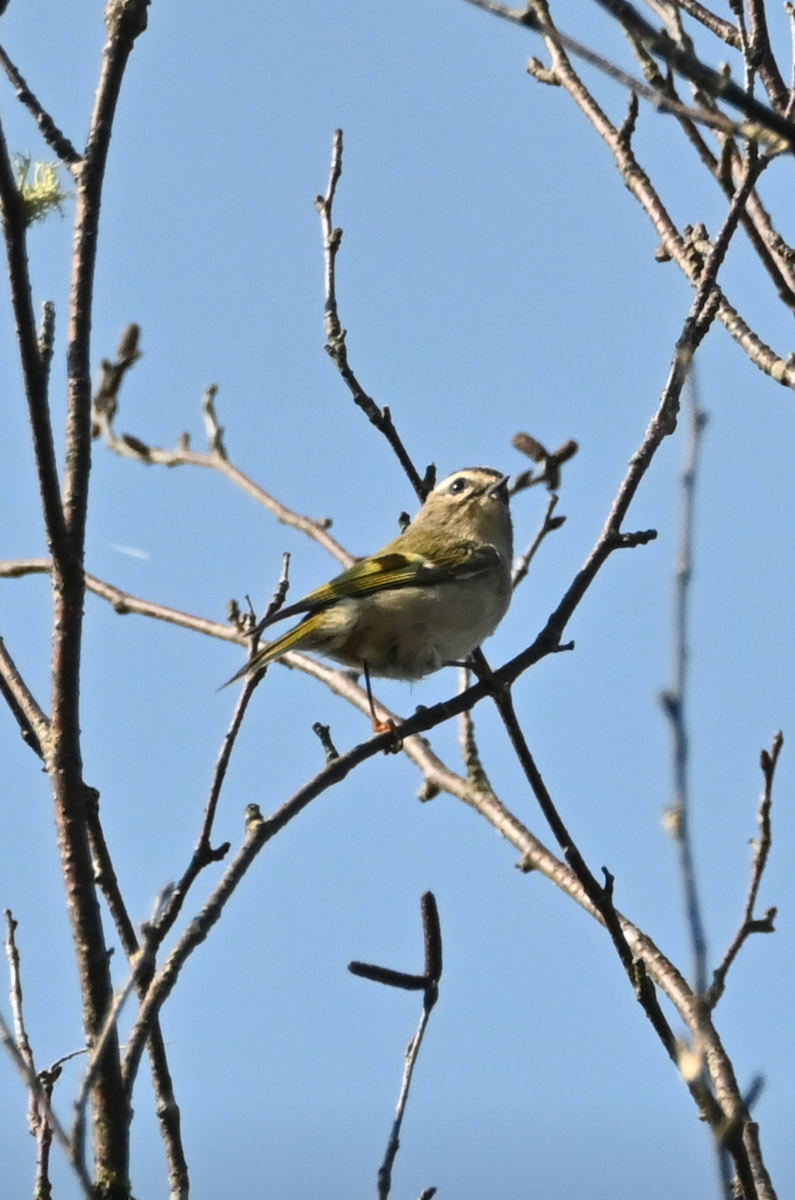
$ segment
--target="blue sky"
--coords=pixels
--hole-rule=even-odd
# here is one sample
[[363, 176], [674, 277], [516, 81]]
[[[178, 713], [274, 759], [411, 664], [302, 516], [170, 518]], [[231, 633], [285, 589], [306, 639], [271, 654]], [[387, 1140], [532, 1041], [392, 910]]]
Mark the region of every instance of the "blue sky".
[[[564, 529], [548, 540], [487, 653], [500, 663], [531, 641], [588, 553], [654, 409], [692, 293], [674, 265], [654, 262], [657, 239], [592, 131], [563, 94], [526, 76], [538, 41], [455, 0], [218, 5], [155, 1], [128, 70], [109, 161], [98, 266], [92, 359], [112, 355], [126, 322], [140, 323], [145, 356], [125, 383], [118, 429], [167, 447], [186, 429], [202, 447], [201, 391], [213, 382], [232, 460], [290, 507], [334, 520], [333, 533], [356, 555], [386, 543], [414, 497], [388, 447], [354, 407], [323, 348], [322, 246], [313, 197], [326, 186], [333, 129], [345, 130], [345, 158], [334, 218], [345, 230], [338, 266], [339, 303], [352, 362], [366, 390], [390, 409], [414, 461], [445, 473], [471, 463], [522, 469], [510, 436], [523, 428], [553, 447], [574, 436], [582, 449], [563, 474]], [[515, 871], [516, 854], [477, 816], [447, 795], [420, 806], [416, 768], [392, 757], [374, 760], [315, 803], [262, 853], [213, 935], [195, 954], [163, 1015], [197, 1199], [253, 1192], [304, 1200], [373, 1194], [418, 1001], [348, 976], [350, 958], [415, 969], [421, 964], [420, 893], [435, 891], [445, 936], [445, 974], [410, 1104], [392, 1195], [413, 1196], [434, 1183], [443, 1197], [632, 1197], [714, 1195], [711, 1148], [689, 1097], [638, 1008], [603, 931], [543, 879]], [[732, 937], [744, 905], [761, 780], [757, 756], [778, 728], [795, 735], [791, 544], [793, 396], [757, 372], [721, 329], [713, 330], [698, 361], [702, 401], [710, 415], [698, 495], [691, 697], [695, 834], [713, 966]], [[543, 662], [516, 685], [515, 702], [548, 785], [590, 865], [614, 872], [617, 903], [685, 970], [690, 965], [674, 853], [660, 823], [670, 792], [669, 743], [656, 695], [670, 681], [672, 581], [682, 432], [663, 447], [634, 504], [628, 528], [657, 527], [658, 541], [609, 561], [569, 628], [577, 650]], [[113, 610], [88, 598], [83, 709], [86, 779], [100, 790], [106, 833], [136, 922], [188, 860], [235, 695], [215, 690], [242, 662], [234, 647]], [[289, 549], [294, 599], [335, 570], [325, 553], [208, 471], [154, 468], [118, 458], [95, 446], [87, 567], [130, 592], [221, 621], [230, 596], [266, 601]], [[18, 917], [31, 1039], [42, 1066], [81, 1044], [80, 1017], [46, 783], [8, 718], [0, 720], [0, 902]], [[759, 906], [779, 905], [778, 932], [746, 946], [718, 1011], [718, 1026], [744, 1085], [761, 1072], [768, 1083], [757, 1110], [769, 1166], [782, 1195], [792, 1188], [792, 805], [791, 749], [785, 746], [776, 792], [774, 849]], [[340, 749], [367, 736], [366, 722], [310, 679], [274, 667], [257, 694], [224, 791], [215, 836], [240, 843], [246, 803], [274, 810], [323, 762], [311, 723], [327, 722]], [[3, 19], [3, 44], [74, 142], [84, 138], [103, 45], [102, 6], [16, 1]], [[0, 320], [3, 559], [44, 553], [42, 527], [5, 298]], [[727, 203], [680, 144], [673, 122], [643, 109], [636, 144], [678, 222], [720, 227]], [[38, 696], [48, 693], [48, 584], [36, 577], [2, 584], [0, 631]], [[739, 238], [725, 267], [726, 291], [783, 356], [793, 343], [786, 316]], [[543, 840], [551, 842], [492, 711], [475, 713], [487, 769], [500, 798]], [[72, 206], [30, 234], [37, 303], [52, 298], [65, 325]], [[21, 1195], [34, 1171], [21, 1084], [0, 1062], [3, 1171]], [[136, 1098], [133, 1182], [138, 1197], [168, 1195], [144, 1069]], [[450, 694], [457, 680], [447, 671], [417, 685], [386, 684], [378, 692], [402, 713]], [[624, 53], [595, 8], [562, 4], [561, 27]], [[34, 127], [2, 89], [9, 144], [44, 158]], [[537, 489], [515, 501], [517, 544], [531, 540], [544, 509]], [[791, 194], [791, 161], [769, 170], [762, 193], [777, 214]], [[53, 405], [61, 445], [63, 342], [53, 372]], [[456, 730], [436, 730], [432, 745], [455, 765]], [[627, 102], [617, 86], [598, 84], [616, 120]], [[191, 917], [223, 868], [209, 869], [185, 915]], [[65, 1115], [78, 1065], [55, 1092]]]

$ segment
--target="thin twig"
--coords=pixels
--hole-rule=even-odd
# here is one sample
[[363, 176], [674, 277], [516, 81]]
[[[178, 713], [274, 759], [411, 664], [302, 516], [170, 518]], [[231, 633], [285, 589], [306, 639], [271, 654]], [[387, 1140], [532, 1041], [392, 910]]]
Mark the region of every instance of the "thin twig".
[[559, 495], [554, 492], [549, 495], [546, 512], [541, 525], [533, 541], [525, 553], [514, 564], [512, 574], [512, 588], [515, 590], [527, 576], [531, 563], [542, 543], [549, 534], [562, 526], [566, 518], [552, 516], [559, 501]]
[[775, 110], [758, 101], [724, 73], [706, 66], [689, 48], [679, 45], [665, 33], [657, 30], [626, 0], [597, 0], [619, 23], [627, 31], [641, 42], [654, 54], [660, 57], [671, 67], [708, 94], [729, 104], [764, 129], [773, 131], [791, 148], [795, 147], [795, 126]]
[[749, 58], [765, 87], [772, 105], [779, 111], [784, 112], [787, 108], [789, 97], [789, 91], [785, 83], [772, 50], [767, 23], [764, 0], [747, 0], [750, 26], [749, 51]]
[[82, 157], [40, 103], [3, 47], [0, 45], [0, 62], [15, 90], [18, 100], [29, 110], [37, 124], [43, 138], [60, 159], [72, 169], [82, 161]]
[[[10, 910], [5, 909], [6, 929], [5, 947], [9, 965], [10, 987], [10, 999], [16, 1046], [32, 1074], [36, 1074], [34, 1058], [24, 1019], [24, 1013], [20, 958], [16, 942], [15, 934], [18, 924]], [[28, 1119], [32, 1134], [39, 1139], [42, 1128], [42, 1118], [32, 1092], [29, 1098], [29, 1112]]]
[[[151, 976], [155, 959], [156, 948], [152, 935], [152, 925], [148, 923], [142, 927], [142, 937], [139, 952], [132, 959], [130, 972], [126, 981], [116, 992], [100, 1033], [91, 1047], [88, 1064], [74, 1103], [74, 1113], [72, 1131], [72, 1144], [76, 1155], [83, 1159], [84, 1147], [86, 1105], [100, 1071], [102, 1062], [112, 1038], [116, 1037], [117, 1024], [120, 1013], [130, 994], [138, 985], [145, 975]], [[157, 900], [156, 911], [161, 907], [161, 901]]]
[[336, 259], [342, 239], [342, 230], [333, 226], [333, 204], [337, 186], [342, 173], [343, 135], [340, 129], [334, 134], [329, 182], [325, 195], [318, 195], [314, 202], [320, 216], [323, 235], [325, 270], [325, 308], [326, 350], [346, 383], [356, 404], [390, 444], [421, 503], [425, 500], [433, 486], [434, 474], [432, 466], [427, 469], [424, 477], [420, 476], [398, 434], [388, 408], [380, 408], [363, 389], [349, 363], [346, 342], [347, 332], [342, 326], [339, 318], [336, 291]]
[[250, 700], [258, 683], [256, 676], [249, 676], [245, 680], [235, 708], [231, 724], [226, 734], [215, 768], [202, 826], [191, 860], [177, 884], [171, 889], [169, 897], [153, 927], [152, 936], [155, 950], [160, 946], [178, 918], [191, 887], [203, 869], [215, 862], [221, 861], [229, 852], [230, 844], [225, 842], [216, 847], [211, 847], [210, 838], [218, 802], [233, 748]]
[[0, 636], [0, 693], [10, 709], [18, 725], [23, 739], [43, 761], [49, 734], [49, 722], [19, 673], [14, 662], [5, 645], [4, 640]]
[[590, 871], [555, 805], [533, 758], [519, 723], [508, 688], [496, 688], [493, 699], [508, 734], [517, 757], [542, 811], [563, 853], [564, 858], [582, 885], [590, 901], [600, 914], [609, 933], [638, 998], [670, 1057], [675, 1061], [677, 1057], [676, 1038], [664, 1016], [649, 980], [638, 976], [633, 956], [612, 901], [612, 879], [608, 876], [606, 885], [600, 884]]
[[[327, 532], [332, 522], [327, 518], [316, 520], [302, 515], [286, 507], [258, 485], [248, 476], [228, 460], [226, 449], [222, 440], [223, 431], [217, 421], [214, 406], [217, 390], [214, 386], [206, 390], [202, 401], [203, 412], [210, 436], [210, 450], [203, 453], [191, 449], [187, 435], [182, 436], [179, 446], [172, 450], [150, 445], [129, 434], [117, 434], [113, 423], [118, 411], [120, 378], [113, 394], [113, 404], [109, 406], [97, 403], [102, 393], [102, 384], [95, 400], [93, 414], [95, 436], [102, 436], [107, 447], [115, 453], [149, 465], [177, 466], [190, 465], [217, 470], [248, 495], [266, 508], [283, 524], [299, 530], [318, 543], [345, 567], [350, 567], [356, 559]], [[111, 368], [119, 364], [110, 363]]]
[[74, 1159], [71, 1142], [63, 1127], [53, 1111], [47, 1089], [35, 1072], [29, 1066], [16, 1044], [13, 1034], [0, 1012], [0, 1041], [9, 1054], [31, 1095], [39, 1107], [54, 1135], [64, 1151], [75, 1173], [87, 1200], [95, 1200], [95, 1191], [93, 1185], [84, 1168]]
[[[475, 726], [471, 711], [467, 710], [461, 714], [459, 740], [462, 758], [466, 771], [466, 779], [477, 789], [491, 792], [493, 790], [481, 758], [475, 734]], [[468, 667], [461, 667], [459, 674], [459, 692], [464, 692], [470, 687], [472, 679], [472, 670]]]
[[[574, 70], [551, 21], [546, 0], [531, 0], [534, 11], [542, 25], [551, 31], [544, 35], [552, 60], [555, 76], [609, 147], [626, 186], [647, 214], [661, 240], [663, 252], [673, 259], [691, 282], [697, 283], [702, 267], [701, 259], [695, 255], [672, 221], [646, 172], [641, 167], [631, 148], [620, 136], [620, 132], [611, 122]], [[717, 307], [717, 316], [730, 334], [754, 364], [782, 386], [795, 390], [795, 360], [783, 357], [766, 345], [744, 320], [722, 292]], [[521, 12], [503, 9], [489, 0], [468, 0], [520, 24]]]
[[[749, 197], [747, 204], [741, 215], [742, 224], [761, 263], [770, 276], [779, 296], [788, 307], [795, 310], [795, 274], [789, 249], [775, 229], [758, 193], [754, 190]], [[676, 116], [685, 135], [694, 147], [701, 161], [731, 200], [736, 189], [732, 181], [732, 171], [737, 163], [741, 174], [743, 162], [737, 152], [734, 137], [724, 136], [722, 153], [719, 158], [713, 153], [696, 124], [685, 114], [675, 111]], [[651, 85], [663, 95], [680, 103], [671, 73], [663, 73], [651, 55], [637, 43], [633, 43], [644, 66], [644, 72]]]
[[69, 555], [48, 399], [48, 372], [42, 360], [32, 301], [32, 290], [28, 262], [25, 210], [9, 156], [2, 125], [0, 123], [0, 206], [4, 239], [6, 247], [11, 295], [34, 450], [39, 486], [50, 552], [57, 558], [67, 559]]
[[400, 1144], [400, 1133], [408, 1101], [413, 1074], [430, 1015], [438, 997], [439, 983], [442, 972], [442, 938], [437, 906], [433, 893], [427, 891], [421, 898], [425, 948], [425, 967], [423, 976], [413, 976], [386, 968], [351, 962], [349, 968], [353, 973], [390, 986], [424, 990], [423, 1008], [417, 1032], [408, 1045], [400, 1094], [383, 1161], [378, 1171], [377, 1192], [379, 1200], [387, 1200], [391, 1189], [392, 1172]]
[[682, 480], [679, 548], [675, 579], [674, 663], [672, 686], [661, 697], [661, 704], [671, 726], [674, 782], [674, 800], [666, 815], [666, 827], [676, 842], [691, 945], [694, 990], [700, 996], [706, 989], [707, 945], [693, 852], [689, 805], [689, 742], [686, 708], [689, 653], [689, 606], [692, 575], [692, 553], [694, 518], [694, 497], [701, 439], [707, 416], [700, 407], [695, 384], [695, 373], [691, 373], [688, 391], [689, 401], [689, 433]]
[[[164, 621], [195, 632], [238, 644], [245, 644], [246, 638], [233, 626], [191, 614], [132, 595], [92, 575], [86, 574], [86, 590], [108, 602], [119, 615], [136, 614]], [[47, 558], [24, 559], [0, 561], [0, 578], [17, 578], [32, 574], [50, 574], [53, 562]]]
[[774, 737], [770, 752], [762, 751], [760, 763], [764, 778], [764, 788], [758, 815], [759, 837], [753, 842], [754, 852], [750, 885], [742, 922], [719, 967], [714, 971], [712, 983], [704, 999], [711, 1011], [719, 1001], [725, 990], [727, 974], [746, 940], [754, 933], [772, 933], [777, 912], [775, 907], [769, 908], [760, 919], [754, 915], [759, 890], [772, 843], [771, 814], [775, 773], [784, 740], [780, 732]]
[[[679, 113], [693, 120], [727, 133], [735, 132], [747, 137], [772, 140], [795, 148], [795, 128], [779, 113], [751, 97], [723, 74], [705, 65], [690, 51], [677, 45], [666, 33], [659, 33], [624, 0], [597, 0], [609, 9], [626, 31], [711, 96], [722, 98], [750, 119], [739, 124], [721, 112], [685, 106], [674, 100], [668, 101], [642, 82], [536, 14], [537, 4], [528, 9], [513, 9], [490, 0], [466, 0], [493, 15], [541, 34], [629, 89], [641, 95], [663, 113]], [[616, 14], [620, 7], [622, 18]]]
[[[261, 678], [261, 672], [245, 678], [232, 718], [216, 762], [202, 826], [191, 860], [179, 881], [173, 888], [150, 932], [154, 951], [158, 949], [178, 918], [192, 885], [202, 870], [212, 863], [221, 861], [228, 853], [230, 845], [227, 841], [214, 848], [211, 844], [211, 836], [218, 804], [233, 750], [250, 701]], [[283, 602], [288, 583], [289, 554], [283, 557], [282, 571], [267, 611], [268, 616], [277, 610]], [[256, 649], [256, 637], [252, 647], [252, 654]]]
[[734, 49], [739, 49], [740, 45], [739, 35], [736, 27], [703, 5], [697, 0], [675, 0], [677, 6], [702, 24], [707, 29]]
[[318, 738], [323, 749], [327, 762], [330, 762], [339, 757], [339, 753], [331, 737], [330, 726], [325, 725], [318, 721], [312, 724], [312, 729]]
[[[187, 1200], [189, 1189], [189, 1175], [181, 1134], [181, 1114], [175, 1095], [162, 1032], [158, 1018], [154, 1019], [150, 1028], [148, 1050], [157, 1115], [168, 1166], [170, 1194], [171, 1200]], [[131, 966], [138, 961], [140, 948], [137, 935], [123, 899], [100, 820], [99, 795], [94, 789], [87, 789], [86, 814], [91, 849], [97, 882], [107, 903], [126, 957]], [[144, 967], [139, 967], [134, 976], [139, 996], [144, 994], [151, 981], [155, 963], [148, 961]]]

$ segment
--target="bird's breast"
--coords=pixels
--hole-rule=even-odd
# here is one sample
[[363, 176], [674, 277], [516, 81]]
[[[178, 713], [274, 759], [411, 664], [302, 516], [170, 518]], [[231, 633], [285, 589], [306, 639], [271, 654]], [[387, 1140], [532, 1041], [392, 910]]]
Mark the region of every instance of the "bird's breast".
[[464, 660], [494, 631], [507, 610], [510, 600], [510, 574], [506, 571], [503, 578], [496, 582], [493, 573], [438, 584], [386, 590], [361, 597], [345, 599], [334, 606], [335, 611], [327, 626], [328, 640], [322, 652], [350, 666], [359, 667], [365, 661], [373, 675], [404, 680], [420, 679], [447, 664]]

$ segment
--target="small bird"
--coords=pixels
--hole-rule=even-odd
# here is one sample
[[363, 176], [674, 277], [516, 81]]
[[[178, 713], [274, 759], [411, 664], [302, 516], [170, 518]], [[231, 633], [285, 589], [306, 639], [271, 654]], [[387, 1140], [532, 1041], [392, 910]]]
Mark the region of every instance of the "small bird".
[[404, 680], [419, 680], [446, 665], [461, 665], [494, 631], [509, 607], [511, 597], [512, 535], [507, 476], [489, 467], [461, 469], [438, 484], [429, 494], [415, 520], [378, 553], [366, 557], [302, 599], [261, 622], [257, 632], [277, 621], [303, 615], [303, 620], [270, 643], [263, 644], [230, 682], [269, 665], [291, 650], [314, 651], [364, 673], [369, 686], [369, 675]]

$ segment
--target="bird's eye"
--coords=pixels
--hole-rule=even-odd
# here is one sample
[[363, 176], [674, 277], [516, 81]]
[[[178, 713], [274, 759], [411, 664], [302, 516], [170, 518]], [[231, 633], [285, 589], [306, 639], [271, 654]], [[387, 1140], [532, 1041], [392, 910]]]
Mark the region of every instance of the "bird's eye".
[[451, 495], [459, 495], [465, 491], [467, 486], [466, 478], [460, 477], [452, 481], [449, 490]]

